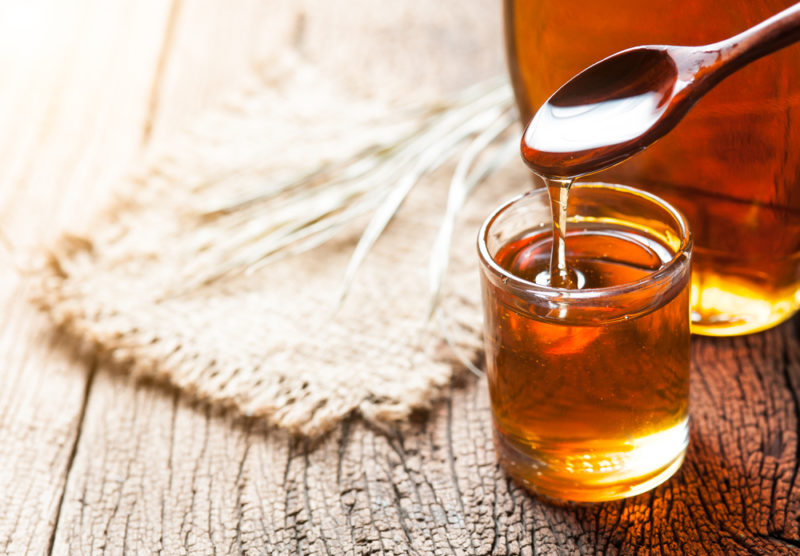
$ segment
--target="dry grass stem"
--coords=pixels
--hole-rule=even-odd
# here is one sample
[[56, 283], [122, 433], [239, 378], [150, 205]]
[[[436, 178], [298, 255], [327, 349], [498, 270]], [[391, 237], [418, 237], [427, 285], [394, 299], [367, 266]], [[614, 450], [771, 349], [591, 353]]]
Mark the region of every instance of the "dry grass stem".
[[458, 210], [472, 189], [507, 159], [510, 149], [508, 141], [498, 148], [498, 138], [514, 123], [512, 91], [506, 80], [497, 78], [468, 88], [452, 96], [430, 104], [397, 111], [390, 119], [370, 125], [371, 143], [340, 160], [325, 162], [298, 176], [269, 183], [258, 183], [232, 198], [220, 198], [207, 203], [197, 211], [193, 250], [198, 254], [185, 270], [184, 291], [208, 285], [222, 278], [242, 273], [250, 273], [283, 256], [308, 250], [327, 241], [358, 217], [372, 213], [346, 269], [338, 299], [343, 300], [359, 266], [411, 191], [421, 178], [451, 160], [467, 145], [458, 163], [450, 187], [450, 197], [439, 236], [434, 249], [431, 270], [431, 292], [435, 304], [447, 264], [449, 239]]

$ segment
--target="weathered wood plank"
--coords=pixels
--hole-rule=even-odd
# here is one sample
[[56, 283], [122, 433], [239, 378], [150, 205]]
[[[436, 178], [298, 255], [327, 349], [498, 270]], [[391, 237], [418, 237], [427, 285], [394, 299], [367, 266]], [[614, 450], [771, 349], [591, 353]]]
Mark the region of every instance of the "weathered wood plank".
[[[178, 394], [141, 384], [102, 368], [93, 380], [79, 441], [52, 544], [54, 553], [146, 553], [161, 550], [168, 554], [185, 553], [236, 552], [242, 536], [238, 515], [236, 475], [228, 476], [223, 472], [238, 468], [240, 455], [246, 452], [245, 437], [232, 418], [193, 406]], [[276, 17], [275, 5], [254, 1], [238, 3], [235, 9], [217, 2], [183, 1], [165, 10], [163, 50], [151, 60], [152, 88], [140, 95], [148, 109], [129, 135], [143, 147], [156, 145], [207, 107], [213, 105], [237, 78], [250, 71], [254, 63], [268, 55], [271, 43], [284, 38], [262, 34], [268, 23], [294, 25], [294, 7], [286, 2], [283, 17]]]
[[279, 45], [283, 45], [292, 33], [300, 6], [290, 2], [274, 2], [254, 0], [239, 0], [233, 4], [219, 2], [212, 0], [176, 0], [173, 10], [173, 25], [158, 66], [159, 81], [151, 100], [151, 113], [145, 129], [148, 147], [156, 148], [176, 131], [192, 124], [194, 118], [218, 102], [262, 61], [269, 59]]
[[[82, 356], [77, 347], [48, 336], [46, 319], [31, 310], [22, 298], [25, 290], [17, 277], [6, 275], [0, 281], [0, 305], [4, 318], [0, 328], [0, 344], [3, 355], [0, 400], [0, 427], [3, 437], [0, 453], [0, 488], [3, 510], [0, 514], [0, 553], [16, 553], [25, 550], [41, 553], [46, 550], [51, 538], [82, 414], [91, 359]], [[3, 257], [3, 264], [8, 264], [8, 257]]]
[[[113, 7], [77, 1], [69, 4], [58, 2], [3, 3], [0, 9], [0, 69], [5, 77], [0, 88], [0, 119], [4, 131], [0, 139], [0, 220], [4, 239], [20, 250], [52, 236], [67, 223], [86, 218], [100, 198], [96, 185], [119, 173], [139, 150], [138, 137], [147, 107], [141, 100], [151, 85], [151, 57], [160, 49], [159, 23], [162, 19], [163, 2], [117, 4]], [[0, 397], [0, 429], [4, 435], [0, 457], [0, 488], [3, 510], [0, 520], [0, 552], [46, 552], [50, 544], [82, 417], [92, 360], [80, 353], [80, 347], [49, 333], [49, 322], [26, 302], [27, 289], [13, 269], [19, 258], [3, 248], [2, 263], [5, 270], [0, 281], [0, 300], [5, 318], [0, 326], [2, 364], [2, 387]], [[114, 36], [114, 28], [125, 29], [122, 35]], [[130, 56], [122, 66], [118, 55]], [[127, 105], [127, 111], [115, 110], [119, 105]]]
[[156, 63], [163, 43], [171, 3], [158, 1], [110, 3], [75, 0], [71, 3], [41, 0], [37, 2], [3, 3], [0, 8], [8, 13], [0, 14], [0, 47], [3, 73], [6, 77], [0, 85], [0, 120], [3, 130], [0, 139], [0, 219], [5, 234], [19, 250], [50, 240], [66, 227], [77, 227], [110, 198], [109, 188], [141, 152], [143, 124], [148, 118], [150, 92], [154, 85]]
[[800, 343], [797, 320], [768, 333], [732, 340], [696, 340], [693, 360], [703, 370], [694, 374], [692, 389], [692, 441], [687, 462], [675, 478], [654, 491], [629, 500], [601, 505], [556, 507], [541, 502], [510, 481], [496, 465], [492, 448], [486, 382], [469, 377], [429, 414], [410, 424], [380, 430], [355, 420], [313, 445], [186, 401], [155, 386], [135, 385], [125, 376], [101, 372], [94, 383], [106, 402], [89, 404], [80, 449], [92, 452], [78, 455], [64, 510], [66, 530], [59, 530], [57, 549], [91, 552], [95, 549], [143, 551], [295, 554], [302, 553], [476, 554], [623, 553], [706, 554], [790, 553], [799, 549], [797, 464], [797, 407], [792, 398], [800, 385]]
[[[1, 382], [0, 395], [0, 429], [3, 439], [0, 454], [0, 553], [45, 553], [50, 545], [82, 418], [93, 358], [81, 354], [81, 346], [52, 334], [48, 321], [27, 302], [28, 288], [14, 269], [25, 249], [55, 235], [66, 224], [85, 219], [105, 197], [98, 186], [117, 176], [140, 150], [141, 124], [148, 110], [146, 99], [152, 83], [152, 60], [161, 48], [166, 2], [98, 3], [78, 0], [71, 2], [37, 1], [0, 3], [0, 71], [4, 77], [0, 86], [0, 224], [4, 242], [0, 256], [0, 304], [4, 318], [0, 325]], [[19, 252], [8, 253], [9, 241]]]

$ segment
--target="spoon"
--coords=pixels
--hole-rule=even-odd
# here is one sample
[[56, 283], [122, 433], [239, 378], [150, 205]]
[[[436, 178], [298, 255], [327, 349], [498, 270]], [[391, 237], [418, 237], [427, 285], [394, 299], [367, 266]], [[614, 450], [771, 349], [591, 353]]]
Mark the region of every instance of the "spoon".
[[800, 40], [800, 2], [730, 39], [708, 45], [691, 47], [666, 45], [640, 46], [622, 51], [596, 63], [574, 77], [549, 98], [535, 115], [524, 132], [521, 149], [524, 160], [538, 174], [546, 178], [571, 178], [593, 173], [617, 164], [641, 151], [674, 128], [698, 100], [727, 76], [755, 60]]

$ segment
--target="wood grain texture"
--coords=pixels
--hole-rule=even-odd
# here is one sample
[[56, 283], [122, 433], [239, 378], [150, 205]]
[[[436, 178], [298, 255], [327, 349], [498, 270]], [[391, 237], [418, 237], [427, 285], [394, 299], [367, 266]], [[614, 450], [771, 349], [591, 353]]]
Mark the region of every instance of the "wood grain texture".
[[685, 465], [673, 479], [650, 493], [615, 503], [579, 506], [552, 506], [534, 498], [507, 478], [496, 464], [492, 447], [486, 382], [469, 376], [451, 389], [451, 399], [440, 402], [431, 413], [401, 427], [380, 430], [353, 420], [314, 445], [201, 406], [193, 406], [155, 386], [134, 385], [124, 376], [100, 372], [93, 387], [107, 394], [89, 405], [56, 543], [56, 552], [121, 552], [292, 554], [521, 554], [582, 553], [743, 554], [794, 553], [800, 548], [796, 397], [800, 386], [800, 341], [796, 319], [771, 332], [730, 340], [697, 339], [694, 346], [691, 447]]
[[0, 348], [3, 354], [0, 399], [0, 428], [3, 440], [0, 450], [0, 490], [3, 510], [0, 516], [0, 553], [16, 553], [29, 550], [35, 553], [45, 552], [50, 542], [80, 425], [92, 359], [80, 354], [80, 348], [48, 334], [48, 323], [24, 301], [25, 289], [15, 276], [5, 276], [0, 282], [2, 289], [0, 304], [4, 316], [0, 329]]
[[27, 3], [2, 3], [5, 15], [0, 15], [0, 48], [3, 74], [9, 76], [0, 87], [0, 119], [4, 132], [0, 137], [0, 184], [0, 219], [6, 237], [20, 250], [51, 240], [61, 229], [78, 225], [107, 202], [111, 193], [109, 186], [127, 169], [140, 153], [144, 122], [150, 109], [148, 99], [156, 78], [155, 69], [163, 44], [170, 3], [157, 1], [108, 3], [76, 0], [70, 3], [38, 1]]
[[14, 268], [25, 263], [25, 249], [53, 237], [65, 224], [83, 220], [106, 197], [102, 185], [118, 176], [140, 150], [141, 121], [147, 113], [146, 92], [151, 88], [153, 59], [161, 49], [165, 2], [101, 3], [77, 0], [68, 4], [58, 1], [0, 2], [0, 70], [4, 77], [0, 86], [0, 225], [3, 243], [0, 253], [0, 305], [4, 317], [0, 323], [0, 429], [3, 438], [0, 450], [0, 553], [45, 553], [50, 546], [83, 415], [93, 367], [93, 357], [81, 354], [82, 347], [52, 333], [48, 320], [27, 303], [28, 288]]

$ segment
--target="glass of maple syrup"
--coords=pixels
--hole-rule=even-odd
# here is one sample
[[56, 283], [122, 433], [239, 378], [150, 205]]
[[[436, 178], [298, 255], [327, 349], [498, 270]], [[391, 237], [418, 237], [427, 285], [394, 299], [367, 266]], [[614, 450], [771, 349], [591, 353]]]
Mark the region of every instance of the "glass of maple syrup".
[[692, 241], [686, 217], [666, 202], [649, 193], [625, 186], [577, 182], [570, 190], [566, 218], [565, 257], [569, 274], [568, 287], [552, 286], [549, 278], [555, 226], [547, 189], [533, 190], [498, 208], [481, 227], [478, 240], [484, 310], [484, 330], [495, 445], [500, 463], [513, 478], [535, 493], [552, 499], [587, 502], [602, 501], [637, 495], [665, 481], [681, 466], [688, 443], [688, 410], [690, 351], [690, 261]]

